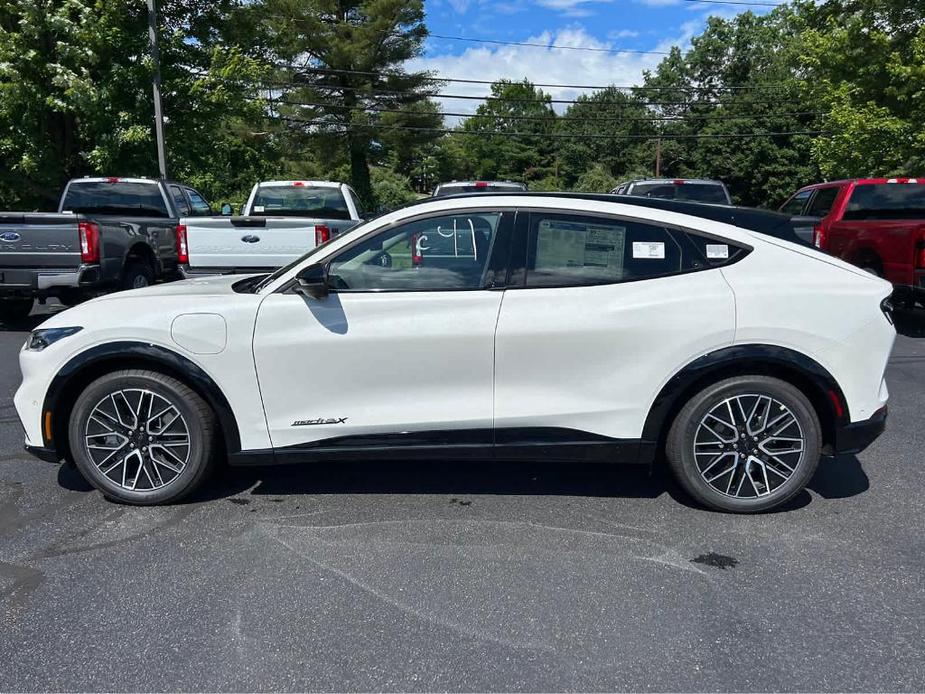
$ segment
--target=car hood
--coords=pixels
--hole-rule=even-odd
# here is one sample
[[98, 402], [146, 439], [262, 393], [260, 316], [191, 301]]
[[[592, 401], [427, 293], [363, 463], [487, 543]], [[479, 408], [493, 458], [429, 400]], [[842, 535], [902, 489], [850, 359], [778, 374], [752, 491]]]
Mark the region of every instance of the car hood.
[[98, 298], [94, 302], [117, 300], [121, 298], [132, 298], [165, 296], [211, 296], [224, 295], [233, 291], [232, 285], [252, 275], [242, 275], [223, 275], [190, 279], [154, 285], [146, 288], [124, 291], [106, 295]]

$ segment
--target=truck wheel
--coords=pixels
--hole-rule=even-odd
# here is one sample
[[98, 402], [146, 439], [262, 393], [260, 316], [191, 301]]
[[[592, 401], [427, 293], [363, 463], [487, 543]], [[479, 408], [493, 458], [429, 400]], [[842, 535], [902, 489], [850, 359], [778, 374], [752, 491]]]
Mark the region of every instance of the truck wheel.
[[783, 503], [801, 491], [812, 477], [820, 459], [821, 429], [815, 410], [804, 394], [792, 385], [776, 378], [755, 375], [730, 378], [708, 386], [689, 400], [676, 417], [666, 440], [666, 455], [676, 478], [689, 494], [702, 504], [713, 509], [742, 513], [763, 511]]
[[86, 479], [109, 498], [133, 505], [147, 505], [172, 503], [192, 492], [204, 481], [213, 464], [217, 433], [216, 419], [209, 405], [194, 391], [178, 380], [157, 372], [133, 369], [109, 373], [92, 382], [79, 396], [70, 414], [68, 429], [69, 444], [74, 461]]
[[0, 320], [4, 323], [18, 323], [24, 321], [29, 315], [33, 307], [34, 300], [31, 298], [14, 298], [10, 299], [0, 299]]
[[149, 286], [153, 283], [153, 273], [150, 267], [146, 263], [134, 261], [127, 264], [124, 271], [121, 287], [124, 290], [143, 288]]

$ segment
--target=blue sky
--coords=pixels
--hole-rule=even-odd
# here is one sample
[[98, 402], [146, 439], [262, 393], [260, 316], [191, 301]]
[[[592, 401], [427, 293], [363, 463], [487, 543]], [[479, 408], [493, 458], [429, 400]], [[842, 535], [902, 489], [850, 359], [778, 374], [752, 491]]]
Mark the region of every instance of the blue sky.
[[[688, 2], [684, 0], [425, 0], [428, 30], [433, 34], [484, 39], [603, 49], [631, 49], [656, 53], [616, 53], [471, 43], [431, 37], [427, 40], [425, 56], [415, 61], [411, 68], [431, 70], [442, 76], [466, 79], [527, 78], [533, 81], [558, 84], [631, 85], [639, 83], [644, 70], [653, 68], [672, 45], [688, 46], [691, 38], [701, 31], [710, 14], [729, 17], [748, 9], [762, 14], [771, 8]], [[472, 112], [478, 104], [478, 100], [440, 99], [446, 111]], [[444, 88], [443, 93], [485, 95], [488, 87], [455, 83]], [[554, 98], [573, 98], [584, 90], [547, 88]]]

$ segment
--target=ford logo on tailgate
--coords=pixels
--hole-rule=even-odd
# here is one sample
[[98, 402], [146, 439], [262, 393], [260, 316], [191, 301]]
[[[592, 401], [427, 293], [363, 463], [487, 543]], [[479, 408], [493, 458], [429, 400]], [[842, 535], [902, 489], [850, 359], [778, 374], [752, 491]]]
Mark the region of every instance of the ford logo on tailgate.
[[18, 232], [12, 231], [7, 231], [0, 234], [0, 241], [9, 242], [14, 242], [20, 240], [21, 236]]

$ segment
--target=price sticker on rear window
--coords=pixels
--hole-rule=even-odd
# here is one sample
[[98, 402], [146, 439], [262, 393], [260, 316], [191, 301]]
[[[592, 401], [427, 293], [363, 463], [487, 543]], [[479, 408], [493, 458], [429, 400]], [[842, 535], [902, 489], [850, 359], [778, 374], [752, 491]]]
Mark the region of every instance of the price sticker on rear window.
[[664, 242], [633, 242], [632, 247], [632, 254], [634, 259], [665, 259], [665, 246]]
[[727, 244], [706, 244], [706, 255], [708, 259], [727, 259], [729, 256], [729, 248]]
[[265, 206], [256, 205], [253, 207], [253, 211], [257, 213], [263, 213], [265, 210]]

